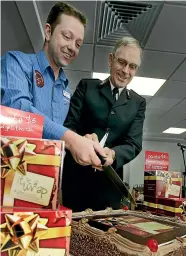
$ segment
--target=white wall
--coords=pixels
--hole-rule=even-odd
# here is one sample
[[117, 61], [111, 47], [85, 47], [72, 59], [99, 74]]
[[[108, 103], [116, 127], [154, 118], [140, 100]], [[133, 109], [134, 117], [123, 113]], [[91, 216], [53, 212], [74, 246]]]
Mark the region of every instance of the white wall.
[[[146, 150], [162, 152], [168, 152], [169, 154], [169, 171], [177, 171], [182, 172], [184, 171], [184, 167], [182, 155], [180, 149], [177, 145], [177, 143], [167, 142], [146, 141], [143, 141], [143, 149], [139, 155], [132, 161], [128, 164], [124, 166], [124, 181], [128, 183], [129, 183], [131, 189], [135, 184], [143, 184], [144, 182], [144, 172], [145, 152]], [[186, 157], [186, 151], [185, 153], [185, 159]]]

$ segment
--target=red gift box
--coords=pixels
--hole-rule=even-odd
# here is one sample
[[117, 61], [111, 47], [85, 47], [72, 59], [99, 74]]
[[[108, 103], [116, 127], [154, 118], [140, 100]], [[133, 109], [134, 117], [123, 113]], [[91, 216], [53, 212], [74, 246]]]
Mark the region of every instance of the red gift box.
[[174, 199], [166, 198], [158, 198], [158, 206], [157, 213], [158, 215], [169, 216], [175, 217], [176, 216], [181, 216], [182, 212], [183, 214], [182, 204], [184, 200], [183, 198], [172, 198]]
[[10, 137], [1, 137], [1, 201], [3, 206], [12, 207], [46, 208], [52, 209], [56, 209], [58, 205], [61, 182], [63, 153], [64, 153], [64, 142], [60, 141], [52, 141], [40, 139], [30, 139]]
[[144, 173], [144, 195], [155, 197], [164, 198], [180, 198], [181, 196], [181, 192], [182, 182], [181, 173], [179, 172], [172, 172], [162, 171], [156, 170], [158, 171], [149, 171]]
[[154, 197], [146, 196], [144, 196], [143, 209], [144, 211], [151, 212], [153, 214], [157, 215], [158, 202], [158, 198]]
[[42, 138], [43, 129], [44, 123], [44, 117], [37, 114], [35, 114], [11, 108], [4, 106], [0, 106], [1, 113], [0, 114], [0, 125], [1, 135], [6, 136], [29, 137], [27, 138]]
[[70, 240], [71, 226], [70, 228], [71, 221], [72, 211], [64, 207], [61, 207], [60, 210], [54, 211], [55, 210], [38, 209], [33, 211], [29, 211], [24, 208], [20, 209], [16, 208], [1, 208], [1, 226], [0, 224], [1, 232], [1, 255], [4, 256], [14, 255], [27, 256], [36, 255], [45, 256], [47, 255], [58, 256], [58, 255], [63, 256], [68, 255], [69, 251]]

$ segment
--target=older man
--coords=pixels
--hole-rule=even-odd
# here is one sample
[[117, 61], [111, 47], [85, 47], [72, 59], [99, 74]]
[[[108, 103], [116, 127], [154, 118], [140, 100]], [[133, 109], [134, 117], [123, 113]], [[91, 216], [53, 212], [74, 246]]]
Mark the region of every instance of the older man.
[[[128, 91], [127, 86], [136, 73], [141, 63], [141, 49], [139, 43], [134, 38], [128, 37], [124, 37], [116, 43], [114, 50], [109, 56], [110, 77], [104, 82], [97, 79], [84, 79], [80, 81], [74, 94], [72, 97], [69, 112], [65, 122], [65, 126], [81, 135], [86, 137], [92, 140], [99, 141], [103, 138], [106, 132], [108, 136], [104, 146], [104, 150], [107, 156], [105, 165], [111, 164], [122, 179], [123, 169], [123, 165], [129, 162], [139, 154], [142, 148], [142, 134], [145, 115], [146, 103], [145, 99], [133, 91]], [[121, 195], [113, 184], [106, 176], [103, 171], [96, 171], [90, 166], [80, 166], [73, 160], [70, 152], [67, 152], [64, 164], [62, 192], [64, 205], [71, 208], [75, 211], [80, 211], [90, 207], [94, 210], [98, 210], [110, 207], [116, 209], [120, 207]], [[97, 169], [101, 169], [101, 166], [97, 166]]]

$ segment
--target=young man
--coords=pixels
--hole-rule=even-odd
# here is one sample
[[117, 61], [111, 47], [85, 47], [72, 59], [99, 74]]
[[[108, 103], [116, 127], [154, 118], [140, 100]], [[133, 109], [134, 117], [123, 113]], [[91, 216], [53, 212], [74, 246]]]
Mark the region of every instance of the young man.
[[78, 163], [83, 165], [96, 164], [96, 165], [101, 163], [95, 152], [96, 151], [105, 156], [104, 152], [100, 147], [98, 143], [89, 140], [67, 129], [63, 124], [69, 109], [70, 93], [68, 86], [68, 81], [62, 68], [68, 65], [78, 56], [80, 48], [83, 43], [84, 35], [86, 24], [86, 19], [83, 14], [71, 6], [63, 2], [59, 2], [54, 5], [49, 14], [45, 28], [45, 40], [43, 48], [38, 54], [26, 54], [16, 51], [8, 52], [2, 57], [1, 68], [2, 105], [22, 110], [39, 114], [44, 116], [44, 127], [43, 138], [50, 139], [61, 139], [66, 142], [66, 146], [71, 152], [74, 158]]
[[[69, 112], [64, 125], [81, 135], [95, 141], [101, 141], [107, 131], [108, 135], [106, 140], [104, 150], [107, 156], [105, 165], [113, 165], [113, 166], [122, 179], [123, 177], [123, 165], [129, 162], [139, 154], [142, 148], [142, 136], [143, 124], [145, 116], [146, 100], [133, 91], [127, 90], [127, 86], [136, 73], [141, 63], [141, 49], [138, 42], [134, 38], [124, 37], [116, 43], [114, 50], [109, 56], [110, 77], [104, 82], [97, 79], [85, 79], [81, 80], [71, 100]], [[112, 182], [107, 177], [103, 171], [96, 171], [90, 166], [83, 167], [74, 162], [69, 151], [67, 152], [64, 164], [62, 189], [63, 193], [63, 201], [64, 205], [71, 208], [75, 211], [81, 211], [90, 208], [94, 210], [100, 210], [109, 207], [116, 209], [120, 207], [120, 202], [122, 197]], [[100, 165], [97, 169], [101, 169]]]

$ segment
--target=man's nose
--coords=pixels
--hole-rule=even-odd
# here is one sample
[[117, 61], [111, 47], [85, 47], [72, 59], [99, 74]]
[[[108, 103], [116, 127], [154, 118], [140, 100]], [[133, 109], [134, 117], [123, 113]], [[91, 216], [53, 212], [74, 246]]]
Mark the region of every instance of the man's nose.
[[74, 51], [75, 51], [76, 48], [75, 43], [76, 42], [72, 41], [70, 43], [69, 41], [68, 48], [69, 50]]
[[129, 74], [129, 70], [130, 70], [129, 64], [126, 64], [122, 69], [123, 72]]

